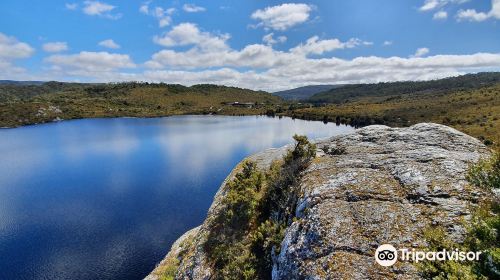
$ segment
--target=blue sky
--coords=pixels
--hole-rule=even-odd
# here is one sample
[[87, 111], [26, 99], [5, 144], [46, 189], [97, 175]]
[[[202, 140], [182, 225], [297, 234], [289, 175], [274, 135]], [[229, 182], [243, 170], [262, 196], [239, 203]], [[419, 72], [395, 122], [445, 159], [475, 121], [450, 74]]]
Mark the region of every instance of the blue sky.
[[214, 83], [269, 90], [278, 90], [301, 85], [431, 79], [478, 71], [498, 71], [500, 67], [500, 0], [377, 0], [249, 1], [121, 1], [115, 0], [93, 1], [29, 1], [1, 0], [0, 5], [0, 79], [82, 81], [110, 82], [135, 80], [187, 84]]

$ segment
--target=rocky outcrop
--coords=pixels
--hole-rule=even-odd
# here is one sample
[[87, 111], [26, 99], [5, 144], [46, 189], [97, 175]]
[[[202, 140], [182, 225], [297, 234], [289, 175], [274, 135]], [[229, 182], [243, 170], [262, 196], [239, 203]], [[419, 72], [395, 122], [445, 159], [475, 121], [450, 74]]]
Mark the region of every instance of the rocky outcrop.
[[[371, 126], [360, 129], [350, 134], [317, 141], [318, 152], [317, 157], [303, 174], [300, 183], [300, 196], [297, 204], [295, 221], [287, 228], [279, 256], [275, 260], [272, 275], [274, 279], [406, 279], [419, 278], [416, 269], [412, 264], [399, 262], [388, 269], [375, 264], [373, 255], [376, 248], [381, 244], [388, 243], [401, 248], [426, 247], [422, 233], [423, 229], [435, 226], [443, 226], [453, 240], [460, 241], [464, 232], [459, 222], [469, 216], [469, 206], [481, 200], [483, 193], [467, 183], [465, 176], [469, 165], [488, 155], [490, 151], [477, 140], [446, 126], [425, 123], [406, 128], [391, 128], [384, 126]], [[204, 224], [188, 234], [189, 244], [182, 250], [178, 250], [179, 244], [175, 244], [167, 257], [178, 260], [176, 279], [208, 279], [212, 273], [202, 247], [207, 235], [209, 222], [220, 207], [220, 202], [225, 192], [225, 183], [240, 170], [237, 166], [217, 194]], [[266, 168], [272, 160], [279, 159], [287, 149], [283, 148], [264, 152], [251, 157], [262, 168]], [[183, 251], [182, 256], [175, 251]]]

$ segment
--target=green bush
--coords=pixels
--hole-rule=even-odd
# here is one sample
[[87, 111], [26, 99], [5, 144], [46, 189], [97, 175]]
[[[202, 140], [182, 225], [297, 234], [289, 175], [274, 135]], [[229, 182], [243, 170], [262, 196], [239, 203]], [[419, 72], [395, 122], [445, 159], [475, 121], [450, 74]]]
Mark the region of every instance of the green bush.
[[297, 135], [293, 137], [296, 142], [294, 148], [285, 155], [282, 162], [274, 162], [266, 173], [259, 171], [255, 163], [250, 161], [243, 162], [242, 171], [235, 175], [234, 179], [227, 183], [225, 195], [221, 202], [222, 207], [210, 225], [210, 231], [204, 246], [205, 251], [214, 269], [213, 279], [271, 279], [272, 260], [275, 255], [279, 254], [280, 246], [286, 227], [291, 219], [297, 196], [297, 182], [301, 172], [306, 168], [315, 155], [316, 147], [308, 141], [307, 137]]
[[[429, 249], [435, 251], [445, 249], [450, 250], [459, 248], [464, 251], [482, 252], [479, 261], [475, 262], [457, 262], [453, 261], [441, 262], [424, 262], [420, 267], [422, 276], [427, 279], [500, 279], [500, 202], [498, 197], [492, 195], [472, 211], [471, 219], [465, 225], [467, 232], [463, 244], [455, 244], [447, 238], [445, 230], [441, 228], [430, 228], [424, 231], [424, 236], [429, 244]], [[471, 167], [467, 178], [470, 183], [487, 191], [499, 188], [500, 168], [499, 154], [498, 153], [489, 159], [481, 161], [477, 164]]]
[[476, 186], [480, 187], [484, 189], [496, 189], [500, 188], [500, 152], [497, 152], [491, 159], [487, 160], [483, 160], [478, 163], [470, 168], [467, 178], [469, 182]]

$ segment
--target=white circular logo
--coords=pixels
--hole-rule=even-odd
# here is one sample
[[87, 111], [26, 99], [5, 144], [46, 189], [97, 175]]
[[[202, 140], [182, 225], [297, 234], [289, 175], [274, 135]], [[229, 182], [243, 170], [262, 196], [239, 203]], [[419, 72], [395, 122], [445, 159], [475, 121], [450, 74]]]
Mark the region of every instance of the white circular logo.
[[380, 246], [376, 249], [375, 255], [375, 259], [378, 264], [385, 267], [391, 266], [395, 264], [397, 260], [397, 251], [395, 247], [389, 244], [384, 244]]

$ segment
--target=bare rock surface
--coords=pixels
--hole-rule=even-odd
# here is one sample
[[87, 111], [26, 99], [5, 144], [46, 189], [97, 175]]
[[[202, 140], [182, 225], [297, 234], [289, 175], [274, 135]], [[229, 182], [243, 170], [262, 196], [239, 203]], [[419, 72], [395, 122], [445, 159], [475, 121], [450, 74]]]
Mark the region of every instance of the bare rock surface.
[[[413, 279], [419, 277], [413, 264], [399, 262], [388, 269], [375, 264], [373, 253], [379, 245], [388, 243], [400, 248], [425, 247], [422, 230], [434, 226], [443, 226], [453, 240], [461, 241], [464, 231], [459, 222], [469, 216], [469, 206], [480, 201], [484, 193], [468, 184], [465, 178], [469, 165], [490, 154], [480, 141], [451, 128], [441, 125], [424, 123], [405, 128], [391, 128], [384, 126], [368, 126], [349, 134], [317, 141], [318, 156], [304, 173], [300, 183], [300, 195], [296, 208], [296, 219], [287, 229], [281, 245], [281, 251], [274, 264], [272, 279]], [[175, 278], [182, 279], [210, 279], [211, 269], [203, 251], [203, 245], [209, 230], [208, 226], [220, 207], [220, 202], [225, 193], [226, 182], [240, 170], [238, 165], [222, 185], [214, 200], [205, 222], [190, 236], [189, 253], [176, 254], [176, 243], [167, 257], [179, 259], [180, 264]], [[281, 157], [287, 151], [285, 147], [262, 152], [251, 157], [262, 168], [267, 168], [272, 161]]]

